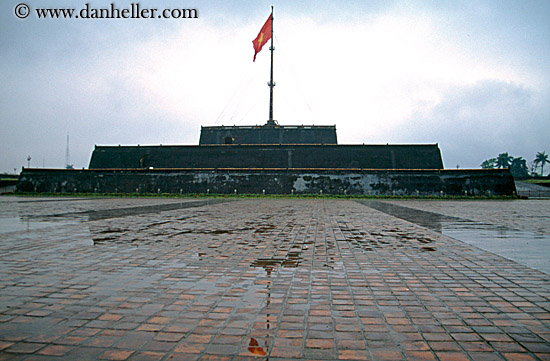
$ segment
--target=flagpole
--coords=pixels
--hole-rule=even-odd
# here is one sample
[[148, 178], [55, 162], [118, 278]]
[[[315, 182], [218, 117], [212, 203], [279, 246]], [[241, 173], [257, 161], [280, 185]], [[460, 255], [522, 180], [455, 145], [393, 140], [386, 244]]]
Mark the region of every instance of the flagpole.
[[274, 51], [273, 40], [273, 19], [274, 21], [273, 12], [273, 6], [271, 6], [272, 7], [271, 20], [271, 44], [270, 48], [271, 54], [271, 60], [270, 77], [270, 81], [268, 84], [270, 88], [270, 100], [269, 115], [269, 119], [267, 123], [267, 125], [275, 126], [277, 124], [276, 123], [273, 119], [273, 88], [275, 84], [273, 80], [273, 55]]

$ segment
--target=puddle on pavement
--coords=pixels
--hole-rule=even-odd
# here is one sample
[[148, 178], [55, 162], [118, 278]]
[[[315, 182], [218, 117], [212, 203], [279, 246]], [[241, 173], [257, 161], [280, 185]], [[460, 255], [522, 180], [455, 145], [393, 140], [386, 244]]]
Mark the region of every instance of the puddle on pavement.
[[260, 234], [268, 232], [276, 227], [275, 225], [264, 225], [259, 227], [253, 232], [259, 234]]
[[[191, 236], [211, 235], [213, 240], [217, 240], [216, 236], [234, 234], [240, 234], [244, 235], [259, 228], [249, 226], [237, 229], [200, 229], [191, 227], [182, 229], [182, 225], [186, 225], [185, 221], [175, 220], [165, 220], [143, 225], [139, 228], [123, 228], [110, 225], [106, 226], [90, 224], [90, 230], [94, 237], [93, 241], [95, 245], [108, 242], [137, 244], [142, 243], [155, 243], [169, 241], [174, 238], [177, 242], [178, 236]], [[255, 247], [259, 242], [250, 240], [244, 242], [241, 238], [237, 238], [237, 244], [243, 245], [249, 247]], [[208, 248], [213, 249], [219, 248], [220, 243], [214, 243], [207, 246]], [[194, 225], [203, 223], [200, 219], [193, 222]], [[145, 237], [131, 238], [131, 235], [141, 235]], [[160, 227], [157, 231], [154, 227]]]
[[93, 211], [79, 212], [87, 215], [89, 221], [101, 220], [106, 219], [123, 217], [146, 214], [163, 212], [189, 208], [206, 206], [221, 203], [227, 202], [230, 200], [220, 200], [212, 199], [214, 200], [207, 199], [209, 200], [191, 201], [144, 206], [121, 208]]
[[203, 230], [191, 229], [187, 229], [189, 230], [184, 230], [177, 233], [178, 235], [185, 234], [212, 234], [216, 235], [223, 234], [231, 234], [235, 232], [232, 230]]
[[0, 233], [7, 233], [25, 231], [27, 232], [42, 228], [55, 227], [57, 228], [62, 227], [65, 225], [70, 225], [74, 224], [74, 221], [64, 221], [60, 222], [50, 221], [42, 221], [29, 218], [13, 217], [8, 218], [4, 218], [0, 219]]
[[[366, 252], [372, 252], [393, 250], [408, 249], [417, 250], [421, 252], [433, 252], [437, 251], [435, 244], [435, 240], [425, 235], [420, 235], [412, 229], [400, 228], [402, 229], [390, 228], [384, 229], [377, 231], [366, 232], [355, 228], [350, 228], [350, 224], [341, 224], [340, 227], [343, 231], [346, 241], [355, 247]], [[328, 248], [334, 248], [329, 243]]]
[[302, 257], [297, 253], [289, 254], [283, 258], [278, 258], [274, 257], [270, 258], [259, 258], [251, 264], [251, 267], [261, 267], [265, 269], [269, 268], [272, 270], [278, 266], [286, 267], [290, 268], [294, 268], [298, 266], [302, 260]]
[[[550, 274], [550, 236], [521, 230], [511, 229], [501, 225], [489, 224], [472, 220], [435, 213], [378, 201], [356, 201], [359, 203], [392, 216], [403, 219], [429, 229], [509, 259], [526, 266]], [[424, 251], [432, 252], [436, 250], [435, 247], [424, 247]]]
[[163, 212], [189, 208], [206, 206], [233, 201], [226, 199], [208, 199], [206, 200], [202, 200], [178, 202], [143, 206], [127, 207], [115, 208], [99, 210], [94, 210], [71, 212], [47, 215], [35, 216], [29, 216], [29, 218], [45, 221], [64, 218], [71, 218], [86, 221], [94, 221], [101, 220], [146, 214]]
[[[280, 268], [297, 268], [303, 260], [302, 253], [304, 250], [308, 250], [312, 243], [311, 239], [308, 239], [304, 233], [305, 228], [301, 225], [297, 225], [293, 222], [287, 222], [283, 227], [278, 229], [276, 233], [277, 239], [277, 244], [275, 252], [269, 254], [258, 258], [249, 266], [256, 268], [263, 268], [266, 273], [270, 274]], [[254, 241], [246, 241], [256, 247], [258, 243], [256, 235], [274, 230], [278, 227], [275, 225], [269, 224], [265, 224], [257, 228], [252, 237]]]
[[209, 230], [201, 229], [186, 229], [177, 233], [178, 235], [181, 234], [211, 234], [215, 235], [228, 234], [240, 233], [252, 230], [253, 230], [257, 229], [253, 227], [243, 227], [245, 228], [235, 229], [234, 230], [226, 229]]
[[[55, 227], [59, 228], [64, 226], [73, 225], [77, 222], [95, 221], [116, 218], [169, 211], [194, 207], [200, 207], [208, 205], [222, 203], [232, 201], [221, 199], [191, 201], [133, 207], [115, 208], [100, 210], [94, 210], [62, 213], [46, 215], [21, 215], [20, 217], [0, 218], [0, 233], [5, 233], [25, 231], [30, 231], [42, 228]], [[136, 238], [120, 237], [124, 235], [131, 229], [107, 228], [91, 229], [90, 232], [95, 236], [92, 243], [97, 244], [108, 242], [116, 242], [133, 243], [144, 242], [145, 240]], [[159, 226], [163, 226], [174, 221], [163, 220], [148, 224], [144, 229], [132, 231], [141, 231]], [[150, 238], [169, 236], [175, 234], [169, 229], [150, 234]], [[234, 231], [228, 230], [214, 230], [203, 233], [219, 235], [232, 233]], [[24, 202], [47, 202], [52, 200], [32, 200]], [[199, 233], [196, 231], [184, 232], [181, 233]], [[55, 200], [57, 202], [65, 200]], [[248, 228], [249, 231], [254, 228]]]

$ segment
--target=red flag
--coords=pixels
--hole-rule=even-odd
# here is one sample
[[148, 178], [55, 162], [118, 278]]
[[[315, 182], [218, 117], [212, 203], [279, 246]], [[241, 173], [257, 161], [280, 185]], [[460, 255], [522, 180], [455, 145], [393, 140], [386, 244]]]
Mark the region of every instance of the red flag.
[[255, 39], [252, 41], [253, 43], [254, 50], [255, 52], [253, 61], [255, 62], [256, 56], [271, 37], [272, 29], [272, 17], [273, 13], [271, 13], [268, 19], [263, 26], [261, 30]]

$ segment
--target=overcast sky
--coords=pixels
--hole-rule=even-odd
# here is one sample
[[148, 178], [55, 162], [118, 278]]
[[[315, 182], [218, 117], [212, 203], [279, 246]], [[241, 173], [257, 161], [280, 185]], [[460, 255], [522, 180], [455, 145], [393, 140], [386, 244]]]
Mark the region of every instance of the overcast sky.
[[67, 138], [70, 134], [70, 163], [79, 168], [87, 167], [94, 144], [198, 144], [201, 125], [263, 125], [268, 117], [269, 46], [265, 46], [254, 63], [252, 42], [269, 15], [272, 2], [275, 7], [275, 75], [274, 116], [281, 125], [312, 124], [337, 126], [339, 144], [439, 143], [446, 168], [478, 168], [482, 161], [503, 152], [532, 161], [538, 151], [550, 151], [550, 1], [503, 0], [447, 1], [299, 1], [178, 1], [140, 0], [141, 8], [197, 8], [199, 19], [146, 19], [94, 20], [77, 19], [39, 20], [33, 11], [38, 7], [84, 7], [87, 1], [93, 7], [107, 7], [113, 1], [118, 8], [130, 7], [131, 1], [26, 0], [32, 15], [22, 20], [14, 16], [14, 9], [22, 0], [1, 0], [0, 11], [0, 171], [19, 171], [31, 155], [31, 167], [64, 168]]

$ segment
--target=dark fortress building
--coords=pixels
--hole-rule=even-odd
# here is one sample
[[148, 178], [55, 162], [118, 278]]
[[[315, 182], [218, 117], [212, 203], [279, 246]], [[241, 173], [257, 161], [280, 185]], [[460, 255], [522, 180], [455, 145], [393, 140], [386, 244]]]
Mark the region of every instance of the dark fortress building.
[[260, 168], [299, 169], [442, 169], [443, 165], [438, 145], [337, 145], [336, 126], [265, 126], [232, 126], [202, 127], [199, 146], [96, 146], [89, 165], [89, 169], [168, 168], [190, 168], [201, 169], [237, 168], [241, 169]]
[[23, 169], [16, 189], [21, 192], [145, 193], [220, 193], [289, 194], [412, 195], [513, 195], [516, 186], [509, 170], [444, 170], [438, 144], [412, 145], [337, 145], [336, 126], [282, 126], [273, 120], [273, 16], [273, 12], [254, 41], [255, 56], [271, 38], [271, 56], [269, 120], [262, 126], [222, 126], [202, 127], [199, 145], [157, 146], [95, 146], [88, 169], [77, 170], [53, 169]]
[[511, 195], [516, 191], [513, 179], [508, 169], [474, 170], [444, 169], [438, 144], [406, 145], [338, 145], [335, 126], [281, 126], [269, 123], [263, 126], [228, 126], [202, 127], [199, 145], [115, 146], [96, 146], [91, 157], [89, 168], [80, 170], [24, 169], [18, 183], [18, 192], [167, 193], [183, 194], [194, 193], [305, 194], [392, 195]]
[[262, 126], [219, 126], [201, 127], [201, 131], [199, 145], [205, 145], [259, 144], [337, 144], [336, 126], [279, 126], [275, 124], [268, 123], [268, 125]]

